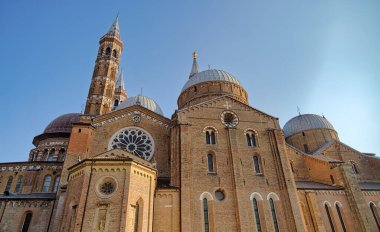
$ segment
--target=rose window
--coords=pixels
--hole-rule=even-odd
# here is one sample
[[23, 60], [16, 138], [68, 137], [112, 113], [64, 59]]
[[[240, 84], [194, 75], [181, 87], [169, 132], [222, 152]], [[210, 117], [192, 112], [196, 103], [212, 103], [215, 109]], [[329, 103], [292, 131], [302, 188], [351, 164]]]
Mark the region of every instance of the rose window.
[[100, 192], [107, 195], [112, 194], [115, 189], [115, 187], [113, 183], [109, 182], [107, 182], [103, 183], [100, 187]]
[[130, 127], [121, 130], [114, 135], [111, 140], [110, 145], [110, 149], [120, 148], [138, 156], [146, 160], [150, 160], [152, 158], [154, 149], [154, 144], [153, 140], [150, 135], [146, 132], [138, 128], [134, 127]]

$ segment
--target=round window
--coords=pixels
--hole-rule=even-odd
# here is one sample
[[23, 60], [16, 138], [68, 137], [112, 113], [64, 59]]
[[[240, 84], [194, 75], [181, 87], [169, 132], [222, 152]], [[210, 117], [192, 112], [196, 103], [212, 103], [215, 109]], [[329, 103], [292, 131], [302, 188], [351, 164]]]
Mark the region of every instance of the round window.
[[221, 120], [223, 124], [227, 127], [231, 128], [235, 128], [237, 125], [239, 121], [237, 116], [234, 112], [230, 111], [224, 111], [221, 115]]
[[115, 189], [115, 185], [111, 182], [106, 182], [102, 184], [101, 184], [100, 188], [100, 192], [106, 195], [112, 194], [113, 193]]
[[224, 200], [225, 196], [224, 192], [221, 190], [217, 190], [216, 192], [215, 190], [215, 195], [216, 199], [220, 201]]

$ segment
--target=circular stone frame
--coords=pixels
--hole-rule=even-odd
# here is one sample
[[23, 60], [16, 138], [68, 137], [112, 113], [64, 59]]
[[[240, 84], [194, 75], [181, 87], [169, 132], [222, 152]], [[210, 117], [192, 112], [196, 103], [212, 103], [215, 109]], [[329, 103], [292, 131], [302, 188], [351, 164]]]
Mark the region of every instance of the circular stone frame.
[[[101, 198], [109, 198], [117, 191], [118, 187], [118, 183], [116, 179], [114, 177], [110, 176], [104, 176], [97, 181], [95, 187], [97, 196]], [[108, 193], [103, 191], [105, 190], [103, 189], [102, 189], [105, 185], [109, 185], [106, 187], [112, 186], [113, 190]]]

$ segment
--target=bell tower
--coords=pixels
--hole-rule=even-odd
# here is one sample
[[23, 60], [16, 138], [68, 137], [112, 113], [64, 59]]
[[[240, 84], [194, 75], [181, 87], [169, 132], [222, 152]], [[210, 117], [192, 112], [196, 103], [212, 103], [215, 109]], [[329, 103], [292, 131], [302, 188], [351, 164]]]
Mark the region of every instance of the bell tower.
[[123, 47], [119, 32], [119, 29], [118, 16], [108, 31], [104, 36], [100, 38], [99, 45], [99, 49], [90, 86], [84, 114], [99, 115], [107, 113], [112, 110], [115, 88], [120, 59]]

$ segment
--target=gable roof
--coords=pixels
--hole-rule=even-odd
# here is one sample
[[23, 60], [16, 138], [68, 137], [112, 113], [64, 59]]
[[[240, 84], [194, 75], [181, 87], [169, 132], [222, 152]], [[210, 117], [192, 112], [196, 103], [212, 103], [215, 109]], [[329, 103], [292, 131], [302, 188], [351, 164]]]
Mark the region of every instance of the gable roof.
[[183, 108], [178, 110], [178, 112], [182, 112], [187, 111], [193, 108], [196, 108], [201, 107], [205, 105], [207, 105], [212, 102], [220, 101], [220, 100], [228, 98], [229, 99], [247, 108], [248, 109], [255, 111], [268, 117], [278, 120], [278, 117], [275, 117], [269, 114], [257, 109], [242, 102], [236, 98], [232, 95], [226, 94], [228, 95], [224, 95], [210, 99], [211, 100], [204, 101], [200, 103], [189, 106]]

